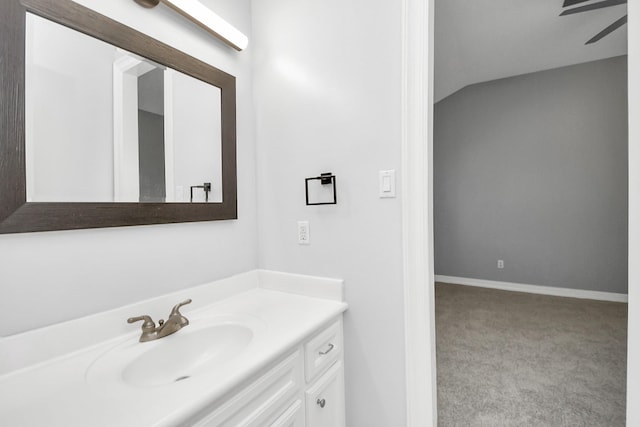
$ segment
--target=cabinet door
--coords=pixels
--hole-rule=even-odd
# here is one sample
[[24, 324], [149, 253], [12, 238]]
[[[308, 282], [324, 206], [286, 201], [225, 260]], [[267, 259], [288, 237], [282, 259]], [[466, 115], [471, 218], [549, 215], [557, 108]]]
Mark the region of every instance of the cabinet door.
[[305, 395], [306, 411], [306, 427], [345, 427], [344, 391], [344, 374], [342, 361], [338, 361], [306, 391]]
[[304, 414], [302, 401], [298, 399], [276, 420], [269, 427], [305, 427], [304, 420]]

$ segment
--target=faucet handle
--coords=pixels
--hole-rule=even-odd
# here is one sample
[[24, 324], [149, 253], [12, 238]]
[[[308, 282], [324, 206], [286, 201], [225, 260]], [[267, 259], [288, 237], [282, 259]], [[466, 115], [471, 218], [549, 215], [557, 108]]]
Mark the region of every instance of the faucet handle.
[[183, 306], [191, 303], [193, 301], [190, 299], [188, 299], [184, 301], [177, 304], [172, 308], [170, 316], [176, 315], [180, 315], [181, 316], [179, 309]]
[[144, 322], [142, 326], [142, 329], [145, 330], [155, 329], [156, 326], [151, 317], [147, 315], [141, 315], [143, 316], [132, 317], [127, 320], [127, 322], [131, 324], [132, 323], [143, 320]]

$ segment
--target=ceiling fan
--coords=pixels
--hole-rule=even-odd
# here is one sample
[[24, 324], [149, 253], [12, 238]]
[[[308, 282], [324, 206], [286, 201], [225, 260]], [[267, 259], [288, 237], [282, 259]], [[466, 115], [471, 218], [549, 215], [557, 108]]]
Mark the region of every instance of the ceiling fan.
[[[605, 0], [564, 10], [559, 16], [563, 16], [594, 10], [598, 9], [627, 3], [627, 0]], [[608, 26], [585, 43], [586, 44], [591, 44], [596, 42], [623, 25], [627, 23], [627, 14]], [[589, 1], [590, 0], [564, 0], [563, 8], [565, 8]]]

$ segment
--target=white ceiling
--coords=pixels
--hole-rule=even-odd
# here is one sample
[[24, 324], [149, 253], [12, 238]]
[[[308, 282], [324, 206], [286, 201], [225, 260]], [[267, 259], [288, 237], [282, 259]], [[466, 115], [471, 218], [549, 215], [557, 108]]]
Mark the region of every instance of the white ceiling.
[[[627, 54], [627, 24], [594, 44], [586, 45], [584, 43], [612, 23], [626, 14], [626, 4], [561, 17], [563, 0], [435, 0], [435, 75], [434, 103], [442, 99], [467, 85], [517, 75]], [[597, 2], [593, 0], [578, 6]]]

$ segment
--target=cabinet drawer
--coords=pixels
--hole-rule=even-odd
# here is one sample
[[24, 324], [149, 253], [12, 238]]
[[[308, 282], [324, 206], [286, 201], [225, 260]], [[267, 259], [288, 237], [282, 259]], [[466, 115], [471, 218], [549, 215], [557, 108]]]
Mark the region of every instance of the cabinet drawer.
[[306, 427], [345, 427], [344, 389], [344, 374], [342, 361], [338, 361], [305, 392], [306, 420]]
[[318, 376], [335, 361], [337, 360], [343, 349], [342, 329], [341, 320], [339, 320], [310, 340], [305, 345], [305, 377], [308, 383]]
[[298, 399], [277, 419], [271, 424], [270, 423], [270, 427], [304, 427], [305, 425], [304, 410], [302, 400]]
[[289, 402], [301, 391], [302, 383], [302, 362], [300, 352], [296, 351], [281, 362], [267, 373], [207, 415], [194, 425], [198, 427], [261, 427], [265, 425], [265, 420], [278, 418], [279, 414], [285, 411]]

